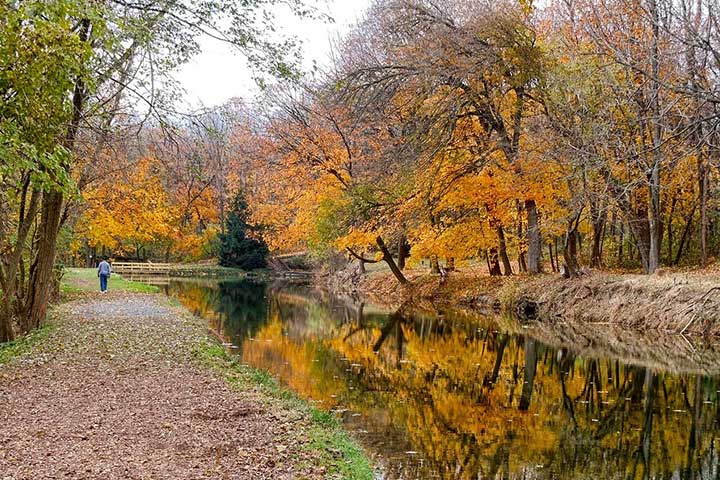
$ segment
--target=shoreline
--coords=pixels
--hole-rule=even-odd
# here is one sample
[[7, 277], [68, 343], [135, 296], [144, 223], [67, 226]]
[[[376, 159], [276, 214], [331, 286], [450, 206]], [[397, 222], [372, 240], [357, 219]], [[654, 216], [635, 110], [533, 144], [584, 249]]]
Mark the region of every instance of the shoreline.
[[658, 275], [620, 274], [594, 271], [575, 279], [565, 279], [556, 274], [544, 274], [535, 276], [487, 277], [469, 269], [452, 273], [443, 281], [436, 275], [412, 271], [408, 272], [409, 286], [401, 286], [387, 272], [375, 272], [367, 275], [349, 291], [339, 291], [344, 295], [360, 297], [391, 308], [412, 305], [430, 309], [445, 308], [468, 309], [480, 315], [513, 314], [520, 323], [535, 322], [550, 324], [569, 322], [577, 326], [606, 324], [641, 333], [658, 332], [720, 338], [720, 274], [713, 272], [687, 272]]

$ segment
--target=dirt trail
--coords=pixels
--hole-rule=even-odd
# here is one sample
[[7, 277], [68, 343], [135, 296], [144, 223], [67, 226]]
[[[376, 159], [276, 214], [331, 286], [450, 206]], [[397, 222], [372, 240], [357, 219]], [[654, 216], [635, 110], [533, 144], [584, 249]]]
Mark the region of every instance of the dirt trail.
[[24, 355], [0, 367], [0, 480], [67, 478], [80, 479], [265, 479], [324, 478], [323, 469], [305, 446], [310, 441], [302, 436], [309, 422], [301, 413], [285, 409], [259, 392], [233, 390], [220, 375], [200, 366], [192, 351], [204, 338], [203, 327], [181, 310], [168, 305], [162, 296], [113, 293], [64, 304], [55, 313], [57, 326], [48, 338]]

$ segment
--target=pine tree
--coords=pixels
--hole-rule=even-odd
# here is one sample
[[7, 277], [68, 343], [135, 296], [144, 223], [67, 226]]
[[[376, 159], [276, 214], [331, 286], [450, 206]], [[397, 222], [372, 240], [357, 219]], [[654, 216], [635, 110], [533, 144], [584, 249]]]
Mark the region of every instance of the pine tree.
[[259, 235], [259, 228], [248, 223], [248, 206], [242, 191], [238, 191], [233, 200], [231, 210], [227, 215], [225, 232], [219, 235], [220, 244], [219, 255], [219, 262], [221, 266], [240, 268], [244, 270], [252, 270], [265, 267], [267, 263], [268, 247]]

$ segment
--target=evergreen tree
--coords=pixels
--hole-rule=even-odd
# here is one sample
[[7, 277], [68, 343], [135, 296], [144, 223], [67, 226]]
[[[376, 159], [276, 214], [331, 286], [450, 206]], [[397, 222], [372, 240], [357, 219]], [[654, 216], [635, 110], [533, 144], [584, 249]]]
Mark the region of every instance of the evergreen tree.
[[[221, 266], [236, 267], [246, 270], [252, 270], [265, 267], [267, 263], [268, 247], [259, 235], [259, 228], [248, 223], [248, 205], [244, 198], [242, 191], [238, 191], [233, 200], [231, 209], [226, 218], [226, 226], [225, 233], [220, 234], [219, 262]], [[254, 236], [247, 236], [254, 233]]]

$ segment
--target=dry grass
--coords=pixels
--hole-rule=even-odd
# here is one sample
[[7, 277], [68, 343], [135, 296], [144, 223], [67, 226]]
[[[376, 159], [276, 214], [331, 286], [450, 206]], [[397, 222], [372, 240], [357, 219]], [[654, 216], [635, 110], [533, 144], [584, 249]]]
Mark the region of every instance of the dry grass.
[[428, 302], [438, 305], [471, 307], [482, 312], [510, 310], [517, 299], [523, 297], [537, 301], [540, 305], [540, 316], [545, 323], [571, 322], [581, 324], [595, 324], [612, 325], [637, 332], [660, 332], [674, 334], [720, 336], [720, 270], [711, 268], [697, 271], [682, 271], [649, 276], [644, 275], [595, 272], [574, 280], [564, 279], [555, 273], [536, 276], [488, 277], [486, 269], [466, 267], [450, 275], [443, 281], [436, 275], [429, 275], [425, 269], [407, 270], [406, 275], [411, 284], [402, 288], [389, 272], [377, 271], [366, 276], [359, 288], [371, 301], [395, 307], [411, 302]]
[[540, 282], [534, 289], [531, 284], [525, 289], [528, 294], [535, 292], [534, 297], [541, 305], [541, 318], [578, 322], [585, 324], [610, 323], [628, 329], [645, 332], [652, 331], [720, 336], [720, 287], [720, 277], [716, 274], [703, 273], [678, 273], [659, 276], [592, 274], [577, 280], [550, 279]]

